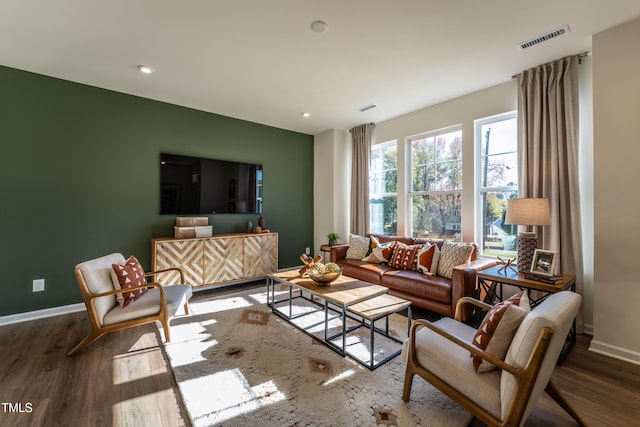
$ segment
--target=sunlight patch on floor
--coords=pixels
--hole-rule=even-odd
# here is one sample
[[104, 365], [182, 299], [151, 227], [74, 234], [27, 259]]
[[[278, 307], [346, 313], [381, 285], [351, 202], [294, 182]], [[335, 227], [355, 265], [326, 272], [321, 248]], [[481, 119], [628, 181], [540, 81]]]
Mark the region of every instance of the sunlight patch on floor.
[[[139, 380], [148, 377], [167, 373], [168, 369], [166, 365], [161, 363], [151, 365], [148, 360], [153, 360], [151, 354], [155, 352], [160, 352], [160, 348], [154, 347], [133, 352], [116, 355], [113, 359], [113, 383], [116, 385], [123, 384]], [[157, 360], [163, 360], [161, 355], [157, 354]]]
[[231, 297], [218, 299], [199, 301], [190, 305], [192, 315], [193, 314], [202, 314], [207, 313], [211, 314], [244, 307], [248, 307], [252, 305], [252, 301], [247, 301], [244, 297]]
[[[248, 413], [261, 407], [285, 400], [286, 396], [279, 390], [272, 380], [252, 387], [238, 368], [225, 371], [188, 380], [180, 383], [188, 396], [197, 396], [197, 400], [189, 401], [189, 406], [195, 425], [208, 425], [214, 423], [220, 423], [233, 418], [241, 414]], [[218, 384], [221, 386], [212, 389], [210, 384]], [[215, 408], [215, 413], [210, 412]]]
[[353, 369], [349, 369], [337, 375], [332, 378], [325, 381], [324, 380], [323, 386], [331, 385], [332, 383], [340, 381], [345, 379], [355, 374], [355, 372]]

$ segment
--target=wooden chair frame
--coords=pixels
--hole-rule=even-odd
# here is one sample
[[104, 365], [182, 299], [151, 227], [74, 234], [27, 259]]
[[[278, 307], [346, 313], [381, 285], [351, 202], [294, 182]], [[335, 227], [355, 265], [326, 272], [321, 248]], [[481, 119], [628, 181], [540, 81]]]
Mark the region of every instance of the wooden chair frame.
[[[150, 282], [146, 284], [124, 289], [115, 289], [111, 291], [95, 294], [91, 293], [80, 269], [76, 267], [75, 274], [86, 308], [89, 320], [93, 330], [78, 344], [66, 355], [70, 357], [94, 342], [104, 335], [111, 332], [150, 323], [157, 321], [161, 321], [165, 334], [166, 342], [170, 342], [170, 337], [169, 316], [166, 307], [166, 298], [163, 285], [157, 282]], [[151, 287], [158, 288], [160, 293], [160, 311], [156, 314], [142, 317], [118, 323], [102, 326], [96, 313], [94, 303], [98, 298], [130, 291], [138, 289], [150, 288]], [[161, 273], [172, 271], [178, 271], [180, 275], [180, 283], [184, 283], [184, 274], [181, 268], [177, 267], [172, 267], [166, 269], [145, 273], [145, 277], [154, 276]], [[184, 308], [186, 314], [190, 314], [188, 301], [185, 301]]]
[[[486, 425], [499, 427], [510, 426], [519, 426], [528, 403], [545, 354], [550, 343], [553, 332], [550, 328], [546, 327], [541, 330], [528, 360], [522, 368], [517, 368], [506, 363], [502, 360], [484, 351], [471, 343], [465, 341], [441, 329], [429, 321], [420, 319], [413, 321], [410, 331], [408, 352], [402, 399], [406, 402], [410, 401], [410, 396], [413, 377], [417, 374], [445, 394]], [[415, 338], [417, 330], [423, 327], [428, 328], [434, 332], [493, 364], [498, 368], [513, 375], [516, 383], [516, 394], [503, 420], [497, 418], [452, 386], [424, 367], [418, 362], [415, 350]], [[555, 401], [575, 420], [582, 426], [586, 424], [564, 397], [559, 390], [550, 380], [544, 391]], [[470, 297], [462, 297], [456, 305], [456, 320], [460, 321], [458, 313], [462, 312], [460, 308], [462, 304], [469, 303], [486, 310], [491, 309], [490, 305]]]

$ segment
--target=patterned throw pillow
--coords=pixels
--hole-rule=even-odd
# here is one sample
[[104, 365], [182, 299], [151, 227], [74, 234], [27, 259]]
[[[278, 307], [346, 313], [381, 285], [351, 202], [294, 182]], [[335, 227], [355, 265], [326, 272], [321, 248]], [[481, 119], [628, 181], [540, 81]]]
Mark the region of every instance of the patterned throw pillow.
[[436, 244], [432, 244], [426, 243], [421, 250], [417, 253], [417, 269], [419, 273], [429, 275], [434, 275], [437, 273], [440, 254], [440, 250]]
[[438, 263], [438, 267], [437, 274], [443, 277], [451, 279], [453, 270], [454, 267], [471, 261], [471, 255], [474, 249], [473, 244], [445, 241], [443, 245]]
[[[145, 277], [144, 270], [140, 263], [134, 256], [130, 256], [123, 264], [112, 264], [112, 269], [111, 273], [112, 279], [115, 289], [125, 289], [136, 286], [147, 284]], [[126, 307], [146, 292], [148, 288], [145, 288], [116, 294], [116, 298], [121, 307]]]
[[370, 238], [357, 235], [349, 234], [349, 247], [346, 254], [345, 258], [347, 259], [362, 260], [368, 253], [370, 249]]
[[395, 241], [380, 243], [378, 239], [374, 236], [372, 236], [370, 246], [371, 244], [371, 250], [370, 254], [361, 259], [362, 261], [379, 264], [387, 264], [392, 256], [394, 244], [396, 243]]
[[414, 245], [407, 245], [400, 242], [396, 242], [389, 264], [393, 268], [404, 270], [417, 270], [417, 261], [416, 263], [417, 254], [423, 246], [422, 244]]
[[[521, 291], [508, 299], [493, 306], [487, 313], [484, 318], [473, 339], [473, 344], [491, 354], [501, 359], [504, 359], [516, 331], [525, 317], [531, 311], [527, 292]], [[495, 368], [494, 365], [471, 353], [471, 361], [476, 372], [480, 373], [487, 372]]]

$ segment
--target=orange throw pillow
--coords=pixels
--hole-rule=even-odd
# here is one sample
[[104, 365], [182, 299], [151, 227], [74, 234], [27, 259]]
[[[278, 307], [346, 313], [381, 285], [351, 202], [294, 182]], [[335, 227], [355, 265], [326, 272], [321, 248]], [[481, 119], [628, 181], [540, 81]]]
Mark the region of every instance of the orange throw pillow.
[[[530, 306], [527, 293], [522, 290], [508, 299], [493, 306], [487, 313], [476, 333], [472, 343], [483, 350], [503, 360], [511, 343], [512, 339], [521, 323], [530, 311]], [[472, 351], [471, 360], [474, 368], [478, 373], [487, 372], [495, 368], [494, 365], [476, 355]]]

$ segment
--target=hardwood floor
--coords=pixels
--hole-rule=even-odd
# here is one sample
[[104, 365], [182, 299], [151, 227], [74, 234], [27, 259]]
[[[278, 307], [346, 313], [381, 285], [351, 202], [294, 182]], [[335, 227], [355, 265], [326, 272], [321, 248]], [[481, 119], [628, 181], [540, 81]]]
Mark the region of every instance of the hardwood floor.
[[[0, 327], [0, 403], [0, 426], [190, 426], [174, 378], [165, 358], [156, 326], [148, 325], [106, 335], [75, 356], [66, 358], [66, 353], [89, 332], [89, 324], [85, 313], [81, 312]], [[591, 426], [625, 426], [640, 425], [640, 367], [587, 351], [590, 337], [580, 336], [577, 344], [562, 366], [556, 368], [553, 378], [566, 397]], [[527, 427], [550, 426], [576, 426], [575, 422], [567, 415], [547, 396], [543, 396], [526, 423]], [[199, 292], [193, 298], [200, 299], [210, 297], [213, 292]], [[483, 425], [475, 420], [469, 426], [474, 427]], [[231, 288], [217, 292], [231, 292]]]

